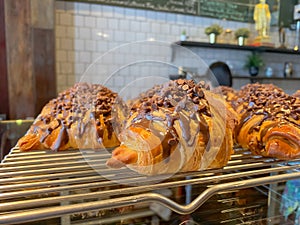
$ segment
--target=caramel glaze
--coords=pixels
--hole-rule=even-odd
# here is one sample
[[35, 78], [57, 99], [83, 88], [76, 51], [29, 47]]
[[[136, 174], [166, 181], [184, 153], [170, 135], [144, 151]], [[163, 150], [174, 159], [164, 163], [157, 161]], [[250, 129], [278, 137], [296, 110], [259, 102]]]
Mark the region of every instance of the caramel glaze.
[[[205, 138], [206, 144], [209, 139], [209, 135], [208, 125], [205, 120], [204, 116], [211, 116], [209, 109], [208, 102], [206, 101], [203, 89], [208, 89], [208, 86], [203, 82], [196, 84], [191, 80], [183, 80], [179, 79], [160, 86], [155, 86], [154, 90], [150, 90], [145, 93], [150, 93], [150, 95], [144, 94], [132, 105], [132, 112], [138, 112], [137, 116], [131, 121], [131, 126], [141, 126], [154, 132], [154, 135], [160, 138], [163, 150], [163, 158], [168, 159], [170, 155], [176, 148], [179, 142], [178, 135], [174, 127], [175, 121], [179, 121], [183, 136], [189, 146], [195, 145], [196, 136], [191, 136], [191, 128], [190, 124], [192, 120], [199, 124], [197, 132], [202, 132]], [[162, 133], [152, 128], [153, 123], [157, 121], [164, 123], [166, 127], [166, 132]], [[162, 111], [166, 117], [155, 116], [155, 111]]]
[[[300, 114], [300, 101], [296, 97], [288, 95], [281, 89], [271, 84], [266, 85], [258, 84], [249, 84], [244, 87], [240, 90], [238, 102], [240, 103], [236, 110], [242, 115], [241, 118], [240, 123], [236, 126], [235, 131], [236, 136], [238, 135], [243, 125], [253, 117], [257, 115], [264, 115], [260, 121], [256, 123], [253, 123], [247, 133], [250, 134], [255, 131], [260, 132], [260, 136], [258, 145], [255, 150], [264, 151], [265, 145], [263, 142], [263, 138], [270, 129], [276, 126], [282, 126], [288, 124], [290, 124], [300, 129], [300, 122], [299, 124]], [[283, 138], [283, 133], [278, 133], [278, 131], [275, 135], [282, 136], [282, 140], [288, 141], [295, 143], [294, 139], [285, 134]], [[261, 125], [266, 121], [273, 121], [273, 122], [262, 128], [261, 129]]]
[[[57, 98], [50, 101], [44, 108], [42, 112], [33, 125], [33, 133], [37, 133], [41, 134], [40, 141], [42, 144], [48, 136], [56, 129], [61, 128], [58, 136], [52, 146], [52, 150], [57, 150], [69, 141], [68, 131], [75, 122], [77, 122], [77, 127], [76, 127], [79, 138], [83, 135], [89, 122], [94, 120], [98, 137], [98, 142], [101, 142], [104, 134], [103, 130], [108, 129], [108, 138], [112, 138], [113, 129], [111, 123], [111, 107], [117, 95], [117, 94], [102, 85], [82, 83], [77, 83], [72, 87], [65, 91], [60, 93]], [[102, 127], [100, 121], [101, 114], [103, 116], [106, 127]], [[83, 119], [87, 113], [90, 113], [90, 121], [85, 121]]]

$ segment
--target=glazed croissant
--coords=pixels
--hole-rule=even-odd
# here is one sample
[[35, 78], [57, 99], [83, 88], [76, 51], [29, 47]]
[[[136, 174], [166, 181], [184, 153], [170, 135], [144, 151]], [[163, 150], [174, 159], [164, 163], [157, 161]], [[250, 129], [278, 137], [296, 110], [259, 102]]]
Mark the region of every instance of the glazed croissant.
[[119, 145], [119, 142], [113, 130], [111, 122], [111, 107], [117, 95], [106, 87], [95, 84], [79, 83], [60, 93], [57, 98], [50, 101], [43, 108], [41, 112], [35, 120], [26, 134], [18, 141], [17, 146], [19, 146], [20, 150], [47, 149], [55, 150], [78, 149], [112, 147]]
[[145, 95], [133, 104], [130, 116], [125, 125], [124, 129], [120, 134], [121, 145], [112, 151], [112, 157], [106, 162], [109, 167], [117, 168], [125, 166], [142, 174], [148, 175], [189, 171], [194, 171], [212, 168], [219, 168], [226, 165], [232, 153], [232, 133], [233, 129], [228, 121], [234, 119], [227, 110], [225, 100], [206, 89], [206, 85], [202, 83], [195, 84], [192, 80], [179, 80], [171, 81], [158, 87], [147, 97]]
[[238, 143], [244, 148], [248, 148], [255, 154], [270, 157], [275, 157], [281, 159], [292, 159], [300, 156], [300, 100], [287, 94], [281, 89], [271, 84], [249, 84], [240, 89], [239, 95], [238, 104], [236, 109], [241, 117], [240, 122], [235, 131]]

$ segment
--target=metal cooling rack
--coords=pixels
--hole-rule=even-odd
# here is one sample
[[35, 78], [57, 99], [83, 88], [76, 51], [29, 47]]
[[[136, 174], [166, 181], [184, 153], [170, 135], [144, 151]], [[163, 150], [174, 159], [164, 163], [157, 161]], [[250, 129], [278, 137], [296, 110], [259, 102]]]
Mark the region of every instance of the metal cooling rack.
[[[22, 152], [17, 148], [13, 148], [0, 165], [0, 224], [17, 224], [55, 218], [65, 218], [65, 224], [70, 224], [70, 214], [75, 218], [78, 213], [80, 217], [86, 212], [96, 212], [100, 214], [106, 210], [119, 210], [127, 207], [138, 206], [136, 212], [132, 212], [134, 217], [156, 214], [149, 209], [149, 204], [158, 204], [178, 214], [190, 214], [199, 208], [214, 195], [224, 192], [233, 192], [240, 189], [272, 184], [289, 180], [300, 178], [299, 166], [296, 159], [293, 163], [254, 156], [247, 151], [237, 148], [227, 166], [222, 169], [183, 173], [172, 175], [164, 175], [145, 177], [125, 168], [116, 170], [105, 167], [105, 162], [110, 156], [109, 151], [78, 151], [74, 150], [57, 152], [40, 151]], [[178, 203], [173, 196], [165, 194], [164, 191], [174, 188], [185, 187], [190, 185], [201, 185], [206, 188], [187, 204]], [[80, 220], [73, 224], [81, 224]], [[129, 216], [125, 213], [124, 217]]]

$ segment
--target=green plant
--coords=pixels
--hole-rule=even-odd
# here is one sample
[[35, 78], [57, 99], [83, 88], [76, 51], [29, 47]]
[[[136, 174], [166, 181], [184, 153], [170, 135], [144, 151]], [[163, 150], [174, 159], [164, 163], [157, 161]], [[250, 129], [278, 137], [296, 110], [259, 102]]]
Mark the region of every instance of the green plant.
[[208, 35], [212, 33], [215, 33], [213, 34], [218, 35], [222, 33], [223, 32], [223, 28], [219, 25], [217, 24], [213, 24], [210, 26], [205, 28], [205, 34]]
[[259, 68], [263, 66], [264, 64], [264, 62], [260, 55], [256, 52], [251, 53], [253, 54], [248, 55], [245, 63], [244, 67], [249, 69], [251, 67], [255, 67]]
[[247, 28], [240, 28], [236, 30], [235, 33], [235, 38], [238, 39], [236, 38], [241, 37], [248, 38], [250, 34], [250, 30]]

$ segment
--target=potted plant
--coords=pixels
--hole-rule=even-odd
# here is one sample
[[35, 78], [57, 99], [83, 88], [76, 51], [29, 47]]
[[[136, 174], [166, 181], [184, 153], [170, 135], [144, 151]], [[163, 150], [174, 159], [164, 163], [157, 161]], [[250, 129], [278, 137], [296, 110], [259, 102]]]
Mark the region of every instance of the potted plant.
[[244, 66], [247, 70], [248, 68], [249, 73], [251, 76], [255, 76], [258, 75], [259, 71], [259, 70], [264, 64], [263, 60], [259, 54], [260, 53], [254, 52], [251, 53], [253, 54], [248, 55]]
[[219, 35], [223, 32], [223, 28], [219, 25], [217, 24], [213, 24], [210, 26], [205, 28], [205, 34], [209, 36], [209, 39], [211, 44], [216, 43], [216, 39], [218, 35]]
[[181, 33], [180, 40], [182, 41], [186, 41], [187, 39], [187, 35], [186, 30], [183, 30]]
[[245, 41], [245, 39], [249, 37], [250, 34], [250, 30], [247, 28], [240, 28], [236, 30], [235, 33], [235, 37], [238, 41], [238, 45], [240, 46], [244, 45]]

